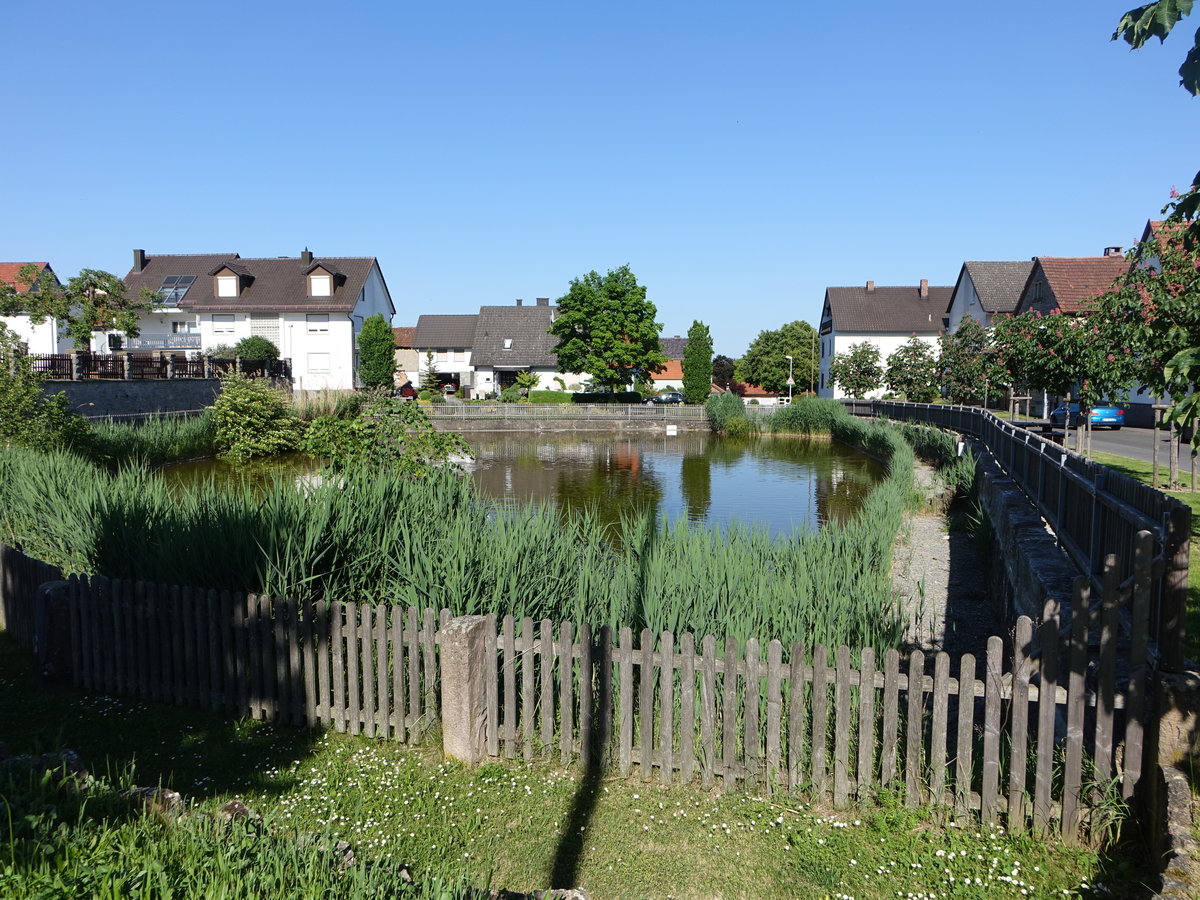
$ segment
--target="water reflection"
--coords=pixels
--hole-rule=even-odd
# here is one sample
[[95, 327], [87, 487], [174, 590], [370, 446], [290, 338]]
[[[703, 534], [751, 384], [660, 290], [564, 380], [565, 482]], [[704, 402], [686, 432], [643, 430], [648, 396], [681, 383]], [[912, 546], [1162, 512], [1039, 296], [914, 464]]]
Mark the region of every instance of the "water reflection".
[[851, 517], [883, 471], [877, 462], [839, 444], [786, 437], [751, 440], [725, 440], [709, 434], [685, 434], [675, 437], [578, 434], [517, 434], [509, 433], [466, 435], [477, 456], [468, 469], [483, 493], [508, 505], [542, 502], [564, 509], [592, 508], [604, 523], [617, 524], [625, 513], [652, 509], [666, 522], [682, 517], [696, 524], [726, 526], [733, 521], [763, 525], [776, 535]]
[[[811, 529], [852, 516], [883, 472], [879, 463], [840, 444], [787, 437], [730, 440], [703, 433], [686, 433], [676, 437], [605, 434], [536, 434], [506, 432], [465, 435], [477, 456], [466, 467], [483, 494], [509, 507], [541, 502], [567, 513], [590, 508], [603, 524], [617, 526], [627, 514], [653, 510], [662, 522], [685, 518], [691, 523], [724, 527], [734, 521], [764, 526], [774, 534]], [[240, 465], [210, 459], [163, 468], [163, 476], [178, 484], [211, 478], [230, 483], [266, 484], [275, 478], [311, 475], [320, 463], [298, 454]]]

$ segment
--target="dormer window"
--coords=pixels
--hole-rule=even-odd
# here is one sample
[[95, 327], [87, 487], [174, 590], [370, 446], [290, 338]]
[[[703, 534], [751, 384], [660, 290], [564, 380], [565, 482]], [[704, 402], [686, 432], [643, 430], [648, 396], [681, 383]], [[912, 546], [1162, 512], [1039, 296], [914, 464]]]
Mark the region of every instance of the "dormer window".
[[309, 276], [310, 291], [310, 295], [316, 297], [327, 297], [332, 295], [332, 275], [318, 271]]
[[217, 296], [224, 298], [238, 297], [238, 278], [235, 274], [218, 275], [216, 279], [217, 285]]

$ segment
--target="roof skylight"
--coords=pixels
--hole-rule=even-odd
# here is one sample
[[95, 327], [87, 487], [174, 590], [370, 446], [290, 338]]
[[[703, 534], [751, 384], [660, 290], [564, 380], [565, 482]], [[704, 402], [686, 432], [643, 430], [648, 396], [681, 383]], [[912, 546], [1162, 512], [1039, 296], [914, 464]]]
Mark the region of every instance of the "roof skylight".
[[176, 303], [182, 299], [195, 280], [196, 276], [190, 275], [174, 275], [165, 277], [159, 292], [165, 303]]

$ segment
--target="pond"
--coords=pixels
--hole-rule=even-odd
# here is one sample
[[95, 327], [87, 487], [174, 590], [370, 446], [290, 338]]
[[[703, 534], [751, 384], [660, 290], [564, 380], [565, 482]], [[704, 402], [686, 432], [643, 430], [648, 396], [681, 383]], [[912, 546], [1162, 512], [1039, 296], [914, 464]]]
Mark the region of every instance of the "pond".
[[[658, 435], [503, 432], [464, 435], [476, 456], [466, 467], [483, 494], [508, 505], [547, 503], [563, 509], [594, 508], [603, 522], [618, 523], [624, 513], [653, 508], [664, 522], [684, 517], [691, 523], [725, 527], [735, 521], [764, 527], [776, 536], [850, 518], [883, 474], [881, 463], [839, 443], [786, 436], [753, 440], [725, 439], [706, 433], [682, 433], [677, 436]], [[320, 466], [308, 457], [293, 455], [237, 467], [216, 459], [164, 467], [164, 477], [182, 482], [202, 478], [267, 480], [278, 474], [311, 474]]]

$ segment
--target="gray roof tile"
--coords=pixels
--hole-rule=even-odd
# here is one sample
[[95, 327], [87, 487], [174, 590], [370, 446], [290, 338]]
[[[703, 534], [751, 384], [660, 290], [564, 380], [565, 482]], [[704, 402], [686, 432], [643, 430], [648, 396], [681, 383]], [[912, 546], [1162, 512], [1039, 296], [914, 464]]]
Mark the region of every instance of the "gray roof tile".
[[921, 298], [919, 288], [914, 286], [876, 286], [872, 292], [863, 287], [827, 287], [826, 293], [835, 331], [845, 334], [892, 333], [938, 334], [943, 330], [943, 317], [954, 288], [947, 286], [932, 286], [928, 288], [928, 298]]
[[1033, 264], [1033, 260], [1023, 261], [966, 261], [963, 266], [970, 277], [983, 309], [990, 313], [1010, 313], [1015, 311]]
[[[548, 330], [557, 313], [557, 307], [545, 305], [525, 306], [484, 306], [480, 308], [472, 349], [472, 364], [496, 367], [552, 367], [557, 365], [557, 359], [553, 351], [558, 341]], [[510, 348], [505, 350], [505, 341], [511, 341]]]
[[477, 315], [420, 315], [412, 339], [412, 348], [424, 351], [430, 349], [461, 349], [472, 348]]

